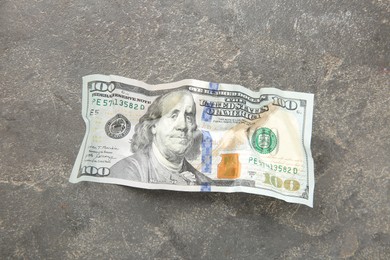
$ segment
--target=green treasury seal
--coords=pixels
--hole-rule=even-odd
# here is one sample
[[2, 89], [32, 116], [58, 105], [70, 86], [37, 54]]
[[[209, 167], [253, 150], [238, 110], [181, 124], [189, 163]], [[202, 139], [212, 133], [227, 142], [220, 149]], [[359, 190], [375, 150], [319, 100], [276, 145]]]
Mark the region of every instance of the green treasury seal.
[[252, 147], [258, 152], [262, 154], [268, 154], [272, 152], [275, 148], [277, 144], [277, 138], [275, 134], [271, 129], [263, 127], [256, 130], [252, 136], [251, 141]]
[[129, 120], [124, 116], [120, 114], [118, 114], [112, 118], [106, 123], [105, 128], [106, 134], [110, 137], [114, 139], [118, 139], [122, 138], [128, 134], [130, 130], [131, 125]]

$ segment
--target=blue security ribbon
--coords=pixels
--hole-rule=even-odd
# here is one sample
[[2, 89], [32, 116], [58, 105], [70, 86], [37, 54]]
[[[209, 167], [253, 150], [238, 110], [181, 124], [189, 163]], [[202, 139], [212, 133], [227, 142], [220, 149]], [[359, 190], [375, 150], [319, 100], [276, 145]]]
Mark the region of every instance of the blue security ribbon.
[[[201, 117], [202, 121], [207, 122], [211, 122], [212, 118], [212, 114], [209, 112], [210, 108], [210, 107], [205, 106], [202, 112], [202, 116]], [[214, 83], [210, 82], [209, 84], [209, 88], [211, 91], [211, 93], [213, 93], [218, 90], [219, 86], [219, 84], [218, 83]]]
[[202, 183], [201, 186], [201, 192], [209, 192], [211, 191], [211, 187], [210, 183]]
[[212, 171], [212, 138], [209, 132], [204, 130], [201, 132], [203, 133], [202, 142], [202, 153], [201, 157], [202, 163], [202, 172], [205, 173], [211, 173]]

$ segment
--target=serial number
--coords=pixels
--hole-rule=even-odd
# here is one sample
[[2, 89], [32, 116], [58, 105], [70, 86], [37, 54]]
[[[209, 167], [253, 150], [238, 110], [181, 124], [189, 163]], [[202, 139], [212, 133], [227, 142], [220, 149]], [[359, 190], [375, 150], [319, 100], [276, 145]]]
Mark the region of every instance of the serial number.
[[124, 100], [113, 99], [107, 100], [108, 99], [93, 98], [91, 103], [97, 106], [109, 107], [112, 106], [119, 106], [135, 110], [144, 110], [145, 108], [146, 107], [142, 104], [135, 103]]
[[294, 174], [298, 174], [298, 168], [296, 167], [292, 167], [279, 164], [275, 164], [267, 163], [260, 161], [258, 158], [254, 157], [249, 157], [249, 161], [248, 161], [250, 164], [257, 165], [265, 169], [267, 169], [271, 170], [275, 172], [280, 172]]

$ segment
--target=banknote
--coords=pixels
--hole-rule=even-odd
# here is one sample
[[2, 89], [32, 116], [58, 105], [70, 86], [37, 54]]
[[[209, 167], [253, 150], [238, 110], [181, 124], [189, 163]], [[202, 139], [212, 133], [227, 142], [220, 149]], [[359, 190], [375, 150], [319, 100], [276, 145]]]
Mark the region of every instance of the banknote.
[[200, 192], [242, 192], [268, 196], [313, 207], [314, 175], [314, 167], [310, 148], [313, 111], [313, 94], [287, 91], [283, 91], [276, 88], [260, 88], [257, 92], [239, 85], [208, 82], [190, 79], [166, 84], [150, 85], [143, 82], [118, 76], [98, 75], [83, 76], [82, 101], [82, 116], [86, 125], [86, 132], [70, 177], [70, 182], [75, 183], [83, 181], [117, 184], [140, 188]]

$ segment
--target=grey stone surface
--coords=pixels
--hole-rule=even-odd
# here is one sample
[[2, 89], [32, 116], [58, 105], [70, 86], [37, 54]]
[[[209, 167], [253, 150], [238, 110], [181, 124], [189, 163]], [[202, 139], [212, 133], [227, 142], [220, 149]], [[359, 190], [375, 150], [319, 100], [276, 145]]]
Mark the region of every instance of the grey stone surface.
[[[389, 70], [390, 4], [388, 0], [360, 1], [300, 1], [278, 0], [206, 1], [42, 0], [36, 1], [0, 0], [0, 258], [5, 259], [243, 259], [390, 259], [390, 75]], [[68, 179], [85, 130], [81, 115], [81, 76], [94, 73], [115, 74], [152, 83], [161, 83], [190, 78], [219, 82], [240, 84], [255, 89], [271, 85], [283, 89], [315, 93], [315, 109], [312, 144], [316, 181], [314, 208], [292, 204], [271, 198], [244, 194], [199, 194], [144, 190], [112, 185], [90, 183], [70, 184]]]

